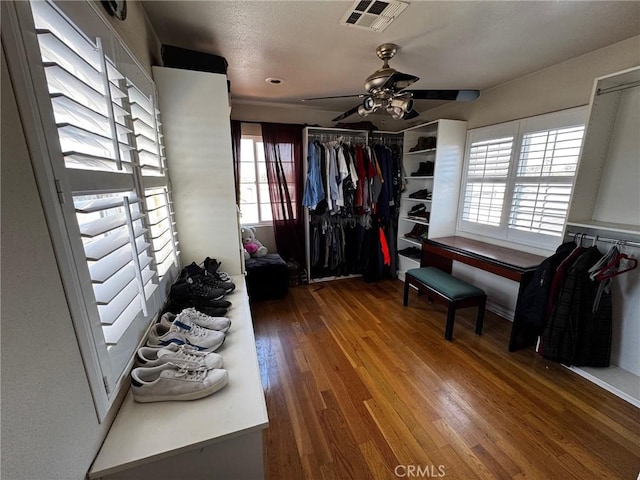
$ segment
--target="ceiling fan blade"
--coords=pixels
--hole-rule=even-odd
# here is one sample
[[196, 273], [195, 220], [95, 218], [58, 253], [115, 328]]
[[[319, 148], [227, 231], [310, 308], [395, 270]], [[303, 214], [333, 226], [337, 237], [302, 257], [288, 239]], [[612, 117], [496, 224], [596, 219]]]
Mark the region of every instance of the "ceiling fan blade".
[[410, 120], [419, 116], [421, 114], [412, 109], [408, 112], [405, 113], [402, 118], [404, 120]]
[[480, 95], [480, 90], [407, 90], [401, 93], [412, 93], [413, 99], [422, 100], [420, 99], [429, 100], [439, 100], [462, 101], [472, 101], [477, 99]]
[[380, 88], [391, 88], [397, 91], [404, 89], [408, 87], [420, 79], [413, 75], [395, 71]]
[[321, 100], [328, 99], [349, 98], [354, 97], [358, 98], [362, 98], [366, 95], [362, 94], [351, 94], [353, 95], [332, 96], [322, 97], [318, 97], [308, 98], [302, 99], [303, 102], [306, 101]]
[[358, 105], [340, 115], [332, 120], [333, 122], [337, 122], [342, 120], [348, 117], [357, 112], [360, 105]]

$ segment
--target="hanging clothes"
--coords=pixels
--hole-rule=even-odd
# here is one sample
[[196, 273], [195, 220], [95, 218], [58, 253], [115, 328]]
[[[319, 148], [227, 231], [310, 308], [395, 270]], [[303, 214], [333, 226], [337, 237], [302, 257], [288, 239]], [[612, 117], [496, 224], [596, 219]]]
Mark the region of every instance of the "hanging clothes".
[[599, 286], [599, 282], [590, 278], [589, 270], [603, 255], [595, 245], [584, 250], [569, 267], [551, 316], [545, 328], [542, 338], [542, 355], [547, 359], [577, 366], [608, 367], [610, 362], [612, 327], [612, 305], [610, 293], [603, 293], [597, 311], [593, 312], [593, 302]]
[[547, 306], [554, 276], [557, 268], [561, 263], [577, 247], [574, 241], [564, 243], [558, 247], [553, 255], [545, 259], [536, 269], [531, 279], [519, 295], [515, 311], [514, 320], [509, 348], [511, 352], [535, 344], [536, 338], [543, 333], [548, 318], [547, 311]]

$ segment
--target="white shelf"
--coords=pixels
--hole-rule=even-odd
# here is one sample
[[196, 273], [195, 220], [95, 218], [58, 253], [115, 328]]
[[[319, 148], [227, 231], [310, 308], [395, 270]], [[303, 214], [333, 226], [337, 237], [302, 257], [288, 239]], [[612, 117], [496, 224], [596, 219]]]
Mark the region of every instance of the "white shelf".
[[129, 391], [101, 448], [89, 473], [89, 479], [96, 479], [206, 447], [262, 430], [268, 426], [268, 417], [257, 357], [253, 327], [244, 276], [232, 276], [237, 289], [225, 298], [234, 303], [227, 314], [233, 323], [223, 346], [217, 353], [223, 356], [225, 369], [229, 371], [229, 384], [211, 396], [199, 400], [150, 403], [136, 403]]
[[611, 366], [606, 368], [580, 367], [567, 367], [571, 370], [637, 407], [640, 408], [640, 378], [632, 373], [617, 366]]
[[422, 202], [427, 203], [431, 203], [432, 200], [422, 199], [417, 198], [405, 197], [404, 196], [400, 198], [403, 201]]
[[634, 225], [611, 222], [598, 221], [594, 220], [586, 220], [584, 221], [567, 221], [567, 227], [572, 227], [596, 229], [601, 230], [618, 233], [623, 233], [635, 235], [640, 235], [640, 225]]
[[436, 151], [435, 147], [430, 149], [427, 149], [415, 151], [409, 151], [405, 152], [405, 155], [417, 155], [431, 153]]
[[406, 217], [401, 217], [400, 220], [407, 221], [409, 222], [423, 225], [427, 226], [430, 224], [426, 221], [418, 220], [412, 218]]
[[406, 242], [410, 244], [418, 247], [422, 247], [422, 243], [416, 240], [410, 239], [403, 236], [400, 236], [399, 239]]
[[405, 176], [404, 179], [407, 180], [419, 180], [432, 179], [435, 177], [431, 176]]

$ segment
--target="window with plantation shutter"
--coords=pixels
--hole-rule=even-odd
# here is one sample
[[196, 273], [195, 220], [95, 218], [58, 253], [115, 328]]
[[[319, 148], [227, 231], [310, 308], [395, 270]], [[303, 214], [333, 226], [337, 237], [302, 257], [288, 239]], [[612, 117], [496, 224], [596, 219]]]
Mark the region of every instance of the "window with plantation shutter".
[[[177, 274], [179, 251], [161, 131], [160, 114], [156, 106], [155, 87], [152, 81], [90, 4], [58, 4], [48, 1], [31, 1], [29, 9], [19, 8], [24, 24], [34, 26], [38, 46], [25, 54], [40, 63], [41, 73], [31, 74], [35, 89], [46, 89], [49, 101], [38, 106], [48, 144], [58, 144], [59, 148], [50, 149], [57, 197], [61, 203], [75, 277], [67, 283], [78, 286], [69, 292], [82, 304], [82, 315], [94, 340], [85, 362], [97, 360], [104, 392], [94, 392], [98, 413], [103, 418], [131, 364], [136, 349], [166, 299], [167, 286]], [[30, 61], [32, 69], [39, 68]]]
[[509, 220], [509, 228], [522, 231], [557, 236], [562, 234], [569, 206], [573, 181], [577, 168], [584, 130], [584, 126], [575, 126], [561, 129], [555, 129], [525, 134], [522, 141]]
[[475, 129], [468, 132], [463, 182], [458, 223], [458, 230], [553, 250], [559, 242], [564, 228], [582, 143], [586, 112], [584, 107], [530, 118], [524, 120]]
[[511, 154], [513, 147], [513, 136], [495, 139], [475, 142], [470, 146], [467, 175], [467, 182], [464, 193], [462, 216], [464, 221], [499, 227], [505, 196], [505, 191]]

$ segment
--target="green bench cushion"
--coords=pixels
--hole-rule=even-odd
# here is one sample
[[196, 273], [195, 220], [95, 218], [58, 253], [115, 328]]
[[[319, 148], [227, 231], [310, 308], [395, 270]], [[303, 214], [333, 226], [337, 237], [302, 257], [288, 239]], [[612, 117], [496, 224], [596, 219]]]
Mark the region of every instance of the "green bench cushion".
[[407, 270], [406, 274], [416, 279], [426, 285], [436, 290], [452, 300], [457, 300], [476, 296], [485, 295], [484, 291], [468, 283], [434, 267], [424, 267]]

